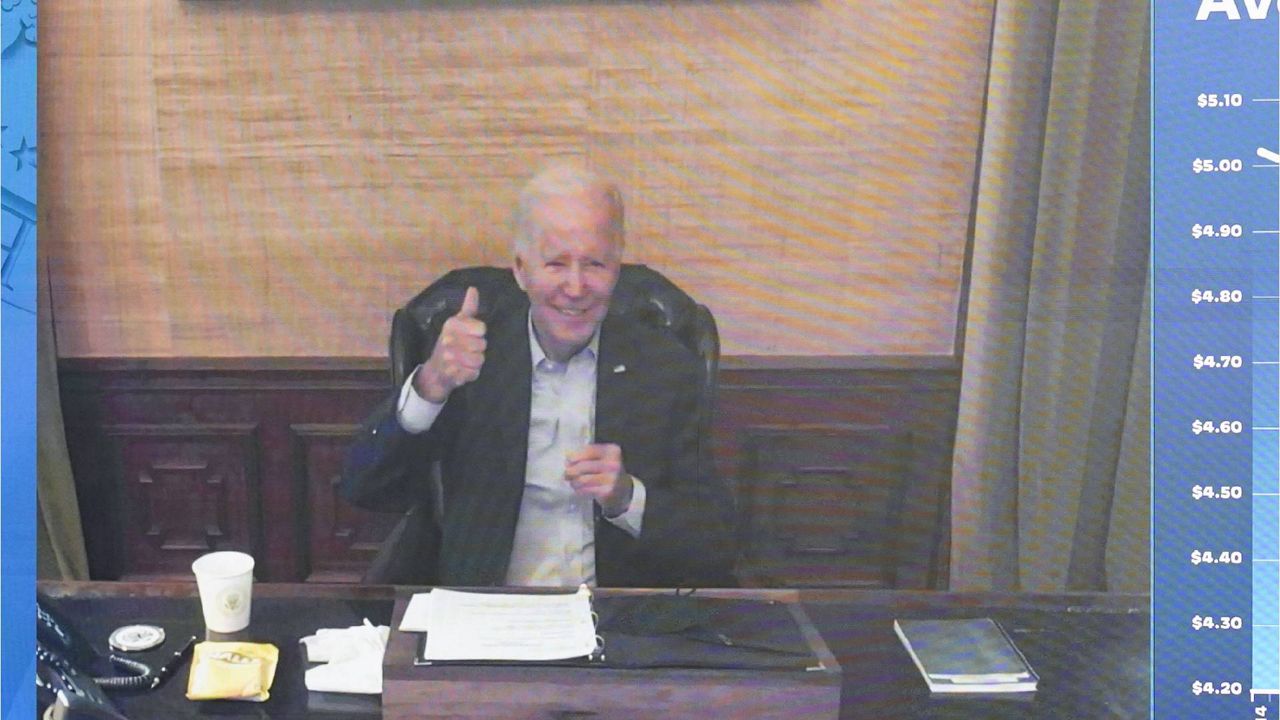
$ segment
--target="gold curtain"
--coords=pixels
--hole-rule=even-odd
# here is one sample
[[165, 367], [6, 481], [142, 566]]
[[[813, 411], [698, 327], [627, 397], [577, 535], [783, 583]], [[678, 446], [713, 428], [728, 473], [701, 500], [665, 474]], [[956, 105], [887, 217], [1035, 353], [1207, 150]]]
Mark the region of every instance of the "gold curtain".
[[38, 451], [37, 482], [38, 519], [37, 528], [37, 571], [40, 578], [89, 580], [88, 565], [74, 482], [65, 437], [57, 373], [57, 356], [46, 267], [42, 256], [39, 268], [37, 375]]
[[951, 588], [963, 590], [1059, 591], [1070, 590], [1149, 591], [1149, 487], [1148, 483], [1149, 393], [1148, 259], [1149, 255], [1149, 8], [1140, 0], [1068, 0], [1040, 3], [1001, 0], [997, 5], [975, 220], [969, 299], [964, 336], [962, 389], [953, 469]]

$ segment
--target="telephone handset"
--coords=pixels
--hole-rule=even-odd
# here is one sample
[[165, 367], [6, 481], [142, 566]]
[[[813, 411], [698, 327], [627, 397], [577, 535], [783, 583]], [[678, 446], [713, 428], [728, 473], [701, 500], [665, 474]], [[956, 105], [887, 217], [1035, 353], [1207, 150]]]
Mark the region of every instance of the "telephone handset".
[[127, 720], [104, 693], [95, 680], [76, 669], [75, 665], [60, 654], [37, 641], [36, 656], [37, 660], [36, 677], [38, 708], [44, 708], [44, 714], [37, 716], [50, 720]]
[[[57, 616], [48, 603], [37, 596], [37, 626], [36, 669], [37, 705], [47, 720], [128, 720], [104, 692], [102, 688], [142, 688], [152, 686], [153, 678], [149, 667], [141, 663], [114, 655], [104, 659], [63, 619]], [[94, 678], [90, 673], [99, 672], [109, 663], [137, 674], [125, 677]]]

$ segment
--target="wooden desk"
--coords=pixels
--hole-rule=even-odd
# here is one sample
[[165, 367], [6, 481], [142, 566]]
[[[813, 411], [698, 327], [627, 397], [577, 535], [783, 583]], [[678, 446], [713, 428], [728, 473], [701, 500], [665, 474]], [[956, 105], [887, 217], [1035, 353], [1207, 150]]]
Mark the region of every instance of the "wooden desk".
[[[807, 590], [800, 593], [803, 607], [844, 669], [840, 718], [917, 718], [971, 720], [1014, 718], [1146, 718], [1150, 682], [1148, 598], [1084, 595], [1047, 596], [840, 590]], [[237, 718], [381, 718], [378, 698], [306, 692], [302, 677], [304, 666], [297, 639], [320, 628], [358, 624], [364, 616], [376, 623], [389, 623], [397, 588], [375, 587], [258, 584], [254, 590], [252, 639], [275, 643], [281, 650], [280, 665], [270, 701], [262, 704], [221, 702], [196, 704], [184, 700], [186, 669], [155, 693], [117, 697], [119, 706], [134, 720], [216, 715]], [[894, 617], [959, 617], [992, 616], [1004, 625], [1041, 677], [1040, 689], [1031, 699], [943, 698], [932, 696], [891, 629]], [[167, 655], [186, 636], [204, 632], [194, 582], [182, 584], [116, 583], [40, 583], [38, 587], [93, 642], [103, 648], [110, 629], [127, 622], [152, 622], [165, 626], [170, 639], [156, 657]]]

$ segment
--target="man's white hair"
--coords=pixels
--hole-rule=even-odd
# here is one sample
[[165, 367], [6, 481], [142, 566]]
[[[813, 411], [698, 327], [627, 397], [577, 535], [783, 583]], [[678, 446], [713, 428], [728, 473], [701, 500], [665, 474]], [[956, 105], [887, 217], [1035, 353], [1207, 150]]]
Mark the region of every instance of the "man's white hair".
[[620, 190], [615, 183], [580, 165], [566, 162], [561, 162], [546, 166], [530, 179], [521, 191], [516, 209], [514, 251], [517, 256], [526, 257], [531, 244], [539, 231], [533, 216], [535, 208], [546, 199], [581, 194], [596, 194], [608, 204], [610, 211], [610, 231], [620, 250], [623, 246], [625, 234], [625, 210]]

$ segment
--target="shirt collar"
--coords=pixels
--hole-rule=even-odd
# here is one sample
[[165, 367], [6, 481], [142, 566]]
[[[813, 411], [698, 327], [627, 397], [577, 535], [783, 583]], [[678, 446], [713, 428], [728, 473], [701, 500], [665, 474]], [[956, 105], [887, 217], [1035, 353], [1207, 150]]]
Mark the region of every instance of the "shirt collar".
[[[531, 351], [532, 366], [535, 370], [543, 360], [549, 360], [536, 335], [532, 321], [532, 312], [530, 311], [527, 317], [527, 329]], [[598, 359], [599, 347], [600, 327], [598, 326], [588, 344], [573, 357], [585, 356], [593, 363]]]

